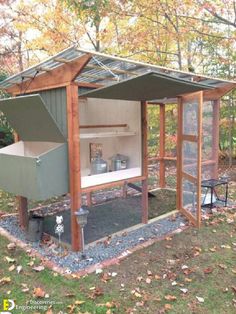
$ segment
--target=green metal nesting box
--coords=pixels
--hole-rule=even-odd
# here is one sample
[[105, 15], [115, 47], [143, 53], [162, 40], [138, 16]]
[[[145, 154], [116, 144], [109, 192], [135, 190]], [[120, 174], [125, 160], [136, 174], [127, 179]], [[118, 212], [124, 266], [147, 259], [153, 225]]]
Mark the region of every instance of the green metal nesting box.
[[16, 195], [20, 195], [35, 200], [44, 200], [49, 198], [67, 193], [69, 189], [68, 156], [67, 142], [53, 118], [47, 109], [40, 95], [30, 95], [0, 100], [0, 110], [4, 113], [12, 127], [19, 135], [20, 141], [4, 148], [0, 149], [0, 188]]

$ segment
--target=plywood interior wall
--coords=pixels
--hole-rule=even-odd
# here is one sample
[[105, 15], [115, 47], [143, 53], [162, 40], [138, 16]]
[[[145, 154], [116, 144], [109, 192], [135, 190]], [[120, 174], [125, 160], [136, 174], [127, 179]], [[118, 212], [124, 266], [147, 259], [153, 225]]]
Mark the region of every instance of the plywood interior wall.
[[141, 167], [141, 106], [139, 102], [115, 100], [95, 99], [79, 99], [80, 119], [80, 125], [96, 125], [127, 124], [128, 128], [111, 128], [81, 129], [80, 133], [93, 133], [119, 131], [131, 131], [136, 133], [136, 135], [120, 137], [111, 137], [92, 139], [81, 139], [80, 143], [81, 151], [81, 165], [82, 175], [88, 175], [90, 170], [89, 149], [89, 143], [101, 143], [103, 147], [103, 156], [102, 158], [109, 162], [109, 158], [113, 155], [119, 153], [129, 157], [129, 168]]
[[37, 157], [52, 150], [61, 145], [63, 145], [61, 143], [45, 142], [26, 142], [20, 141], [18, 142], [1, 149], [0, 153], [5, 154], [18, 156], [33, 157]]

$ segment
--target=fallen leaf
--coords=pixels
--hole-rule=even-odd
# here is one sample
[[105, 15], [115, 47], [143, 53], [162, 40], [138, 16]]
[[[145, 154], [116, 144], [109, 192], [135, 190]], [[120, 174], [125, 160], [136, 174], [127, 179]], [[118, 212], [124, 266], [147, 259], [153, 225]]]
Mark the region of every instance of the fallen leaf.
[[22, 271], [23, 267], [20, 265], [19, 264], [16, 268], [16, 270], [18, 274]]
[[51, 307], [50, 310], [49, 308], [45, 314], [53, 314]]
[[204, 298], [196, 296], [196, 299], [199, 301], [197, 302], [204, 303]]
[[235, 275], [236, 273], [236, 269], [232, 269], [232, 271]]
[[175, 296], [171, 295], [166, 295], [164, 298], [168, 301], [175, 301], [177, 298]]
[[39, 298], [43, 298], [45, 296], [45, 292], [42, 288], [38, 287], [39, 288], [34, 288], [33, 295], [34, 297]]
[[9, 243], [7, 246], [7, 249], [11, 251], [16, 249], [16, 244], [12, 242], [13, 243]]
[[10, 272], [14, 270], [15, 270], [15, 265], [13, 265], [15, 264], [11, 265], [8, 269]]
[[236, 286], [233, 286], [231, 287], [234, 293], [236, 293]]
[[117, 275], [117, 273], [116, 272], [112, 272], [111, 275], [112, 277], [116, 277]]
[[94, 273], [99, 274], [103, 272], [103, 270], [101, 269], [96, 269], [96, 272]]
[[11, 282], [11, 278], [9, 277], [2, 277], [4, 278], [0, 279], [0, 285], [4, 285], [10, 282]]
[[140, 298], [142, 298], [142, 295], [138, 292], [137, 291], [134, 293], [135, 297]]
[[146, 283], [149, 284], [151, 283], [151, 279], [150, 278], [146, 278]]
[[36, 266], [32, 268], [34, 271], [39, 272], [43, 271], [45, 268], [43, 265], [38, 265], [40, 266]]
[[75, 297], [75, 294], [73, 293], [69, 293], [65, 294], [65, 297]]
[[154, 277], [156, 280], [160, 280], [162, 278], [158, 275], [156, 275]]
[[223, 264], [219, 264], [218, 266], [222, 269], [227, 269], [227, 266]]
[[73, 303], [76, 305], [80, 305], [79, 306], [85, 303], [85, 301], [77, 300]]
[[213, 272], [213, 268], [211, 267], [206, 267], [208, 268], [204, 269], [204, 273], [207, 274], [209, 274]]
[[164, 307], [165, 310], [171, 310], [172, 309], [172, 305], [170, 304], [165, 304]]
[[152, 272], [149, 270], [147, 270], [147, 272], [148, 276], [152, 276]]
[[216, 247], [214, 247], [212, 248], [208, 249], [212, 252], [216, 252]]
[[221, 248], [230, 249], [231, 249], [231, 246], [229, 245], [221, 245]]
[[105, 306], [108, 308], [112, 308], [116, 307], [116, 304], [113, 302], [106, 302]]
[[142, 276], [138, 276], [136, 280], [139, 282], [141, 282], [143, 278]]
[[103, 282], [107, 282], [107, 281], [111, 280], [111, 276], [107, 273], [102, 273], [101, 275], [101, 279]]
[[184, 282], [192, 282], [192, 279], [186, 277], [184, 280], [186, 281]]
[[188, 291], [188, 289], [184, 288], [180, 288], [180, 291], [184, 293], [185, 295]]
[[176, 286], [177, 284], [176, 280], [175, 282], [174, 280], [171, 284], [172, 286]]
[[15, 259], [14, 259], [10, 257], [6, 256], [5, 258], [8, 263], [15, 263]]
[[188, 269], [188, 266], [186, 265], [182, 265], [181, 269], [183, 270]]

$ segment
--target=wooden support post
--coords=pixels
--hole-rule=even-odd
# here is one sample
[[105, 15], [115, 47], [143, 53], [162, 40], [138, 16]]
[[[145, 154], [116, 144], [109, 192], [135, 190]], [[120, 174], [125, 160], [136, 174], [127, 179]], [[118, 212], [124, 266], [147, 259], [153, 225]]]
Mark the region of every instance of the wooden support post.
[[147, 124], [148, 126], [147, 119], [147, 102], [143, 101], [142, 100], [141, 104], [142, 134], [142, 174], [145, 178], [142, 182], [142, 223], [147, 223], [148, 221], [148, 180], [147, 182], [148, 176], [148, 156], [147, 131]]
[[220, 112], [220, 99], [216, 100], [215, 99], [213, 106], [213, 119], [212, 124], [213, 122], [212, 135], [213, 142], [212, 145], [212, 160], [216, 161], [215, 162], [213, 168], [212, 175], [214, 179], [217, 179], [218, 177], [218, 168], [219, 154], [218, 156], [219, 148], [219, 130]]
[[72, 83], [66, 87], [67, 101], [67, 109], [68, 131], [68, 143], [69, 163], [70, 185], [71, 211], [71, 242], [73, 251], [79, 251], [82, 246], [81, 231], [77, 223], [76, 219], [75, 212], [78, 211], [81, 205], [81, 183], [80, 160], [80, 148], [79, 125], [79, 112], [78, 89], [78, 85]]
[[[29, 214], [28, 213], [28, 199], [22, 196], [16, 196], [16, 203], [17, 211], [19, 215], [19, 224], [21, 229], [26, 230], [28, 229]], [[19, 136], [18, 133], [14, 132], [13, 135], [14, 141], [15, 143], [21, 140]], [[11, 95], [14, 97], [16, 97], [15, 93]]]
[[160, 188], [165, 188], [166, 185], [165, 180], [165, 159], [164, 161], [165, 153], [165, 104], [160, 104], [160, 155], [159, 153], [160, 159], [160, 171], [159, 169], [160, 183], [159, 181]]
[[21, 229], [26, 230], [28, 229], [28, 222], [29, 218], [28, 211], [28, 202], [27, 198], [26, 198], [22, 196], [17, 196], [16, 198], [18, 211], [19, 215], [19, 224]]
[[123, 191], [122, 195], [123, 193], [123, 198], [127, 198], [127, 194], [128, 188], [127, 182], [124, 182], [123, 186], [123, 190], [122, 193]]
[[182, 206], [182, 180], [181, 176], [182, 170], [182, 155], [181, 151], [182, 149], [182, 145], [183, 121], [183, 105], [181, 99], [182, 98], [178, 98], [178, 122], [177, 141], [177, 201], [177, 209], [180, 210], [181, 210]]
[[203, 93], [201, 90], [199, 98], [198, 111], [198, 152], [197, 171], [197, 223], [196, 223], [198, 228], [200, 228], [201, 224], [201, 186], [202, 162], [202, 117], [203, 97]]

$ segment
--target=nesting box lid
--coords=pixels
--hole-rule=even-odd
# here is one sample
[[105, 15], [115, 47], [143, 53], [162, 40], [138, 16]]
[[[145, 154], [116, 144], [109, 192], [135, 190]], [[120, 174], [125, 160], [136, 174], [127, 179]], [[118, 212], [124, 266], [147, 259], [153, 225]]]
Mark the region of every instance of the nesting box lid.
[[54, 119], [48, 110], [40, 95], [36, 94], [37, 95], [18, 96], [20, 97], [4, 99], [0, 100], [0, 109], [4, 114], [14, 130], [19, 134], [20, 139], [24, 141], [53, 142], [61, 143], [65, 142], [65, 139]]

